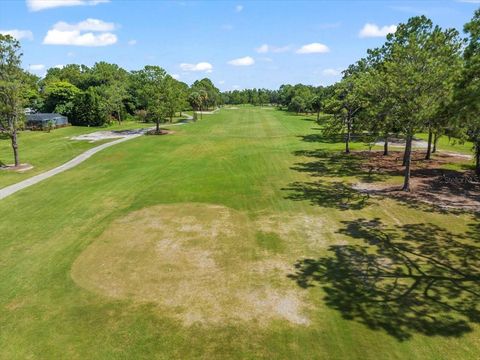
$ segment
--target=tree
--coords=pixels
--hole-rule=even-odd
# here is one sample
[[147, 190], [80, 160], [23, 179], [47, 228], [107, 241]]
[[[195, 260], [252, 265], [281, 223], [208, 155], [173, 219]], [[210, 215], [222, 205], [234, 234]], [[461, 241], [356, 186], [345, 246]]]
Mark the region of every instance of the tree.
[[156, 134], [160, 134], [160, 123], [166, 121], [164, 120], [168, 117], [169, 111], [167, 104], [167, 79], [166, 81], [167, 74], [161, 67], [148, 65], [141, 70], [132, 72], [138, 86], [136, 90], [137, 96], [141, 99], [139, 101], [147, 112], [147, 116], [156, 123]]
[[298, 114], [305, 111], [307, 107], [305, 99], [298, 95], [293, 97], [289, 105], [289, 110], [292, 111], [296, 112]]
[[76, 86], [66, 81], [57, 81], [53, 82], [47, 83], [43, 90], [44, 100], [43, 110], [46, 112], [54, 112], [62, 114], [70, 117], [74, 103], [76, 98], [81, 92]]
[[86, 90], [91, 84], [90, 77], [91, 79], [91, 71], [88, 67], [84, 65], [73, 64], [69, 64], [62, 67], [55, 67], [48, 69], [45, 77], [42, 82], [45, 85], [52, 82], [67, 82], [74, 85], [78, 88], [82, 90]]
[[196, 119], [196, 113], [202, 106], [202, 98], [199, 92], [193, 91], [188, 97], [188, 101], [194, 112], [194, 119]]
[[406, 24], [400, 24], [395, 33], [387, 35], [387, 41], [384, 46], [385, 60], [384, 64], [385, 82], [388, 86], [388, 94], [394, 94], [392, 108], [397, 119], [402, 119], [399, 123], [402, 133], [406, 136], [404, 184], [402, 190], [410, 192], [410, 181], [412, 142], [414, 134], [428, 127], [428, 122], [441, 108], [446, 86], [450, 86], [450, 69], [456, 65], [461, 43], [456, 30], [452, 29], [443, 30], [437, 26], [433, 27], [432, 22], [424, 16], [410, 18]]
[[18, 149], [17, 135], [24, 115], [24, 107], [26, 103], [25, 94], [28, 87], [26, 85], [26, 76], [20, 67], [21, 59], [20, 46], [19, 42], [9, 35], [4, 35], [0, 34], [0, 132], [6, 134], [10, 139], [14, 157], [14, 165], [19, 167], [20, 163]]
[[464, 30], [469, 35], [469, 40], [464, 52], [464, 64], [461, 79], [456, 88], [455, 100], [458, 111], [457, 125], [462, 131], [463, 137], [472, 141], [474, 145], [475, 161], [475, 170], [476, 174], [480, 175], [480, 88], [480, 8], [475, 12], [471, 21], [465, 25]]
[[207, 110], [211, 107], [213, 108], [216, 107], [221, 98], [219, 89], [215, 87], [211, 80], [207, 78], [203, 78], [205, 79], [198, 80], [193, 83], [191, 87], [193, 92], [197, 92], [201, 94], [205, 101], [202, 103], [202, 107], [205, 106]]
[[128, 93], [124, 82], [116, 82], [109, 85], [105, 85], [100, 87], [102, 90], [102, 95], [105, 99], [107, 110], [109, 114], [116, 114], [116, 118], [119, 124], [121, 123], [122, 119], [122, 114], [124, 107], [124, 102], [128, 97]]
[[75, 98], [71, 114], [71, 122], [73, 125], [94, 126], [101, 126], [108, 122], [108, 112], [107, 105], [104, 98], [101, 95], [97, 87], [90, 87], [84, 92], [82, 92]]
[[316, 114], [316, 119], [318, 123], [319, 121], [320, 113], [323, 107], [323, 99], [321, 95], [316, 95], [312, 97], [310, 101], [310, 107]]
[[323, 131], [328, 134], [339, 132], [345, 133], [345, 153], [350, 153], [350, 146], [351, 136], [357, 124], [358, 117], [364, 105], [363, 103], [364, 99], [362, 98], [357, 90], [358, 84], [358, 75], [364, 66], [362, 62], [350, 66], [344, 73], [343, 79], [336, 85], [333, 97], [327, 102], [326, 107], [327, 111], [334, 115]]

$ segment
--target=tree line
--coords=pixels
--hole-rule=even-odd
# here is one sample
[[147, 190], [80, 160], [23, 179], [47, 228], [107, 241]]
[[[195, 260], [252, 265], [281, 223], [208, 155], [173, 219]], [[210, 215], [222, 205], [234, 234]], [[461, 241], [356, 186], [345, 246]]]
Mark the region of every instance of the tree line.
[[316, 87], [311, 85], [297, 84], [296, 85], [284, 84], [278, 90], [260, 89], [248, 89], [228, 91], [222, 93], [223, 103], [231, 105], [249, 104], [257, 106], [267, 105], [274, 105], [296, 113], [316, 113], [318, 118], [322, 109], [324, 100], [333, 94], [333, 86], [329, 86], [325, 87], [321, 86]]

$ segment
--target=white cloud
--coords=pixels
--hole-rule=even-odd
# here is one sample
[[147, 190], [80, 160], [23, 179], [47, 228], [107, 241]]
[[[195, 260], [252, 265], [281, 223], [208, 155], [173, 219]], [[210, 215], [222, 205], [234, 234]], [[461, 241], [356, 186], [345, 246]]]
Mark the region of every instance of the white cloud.
[[29, 70], [32, 71], [40, 71], [45, 69], [45, 65], [41, 64], [33, 64], [29, 65]]
[[128, 41], [128, 45], [132, 46], [137, 44], [137, 40], [133, 39]]
[[56, 68], [61, 69], [65, 67], [65, 65], [63, 64], [58, 64], [53, 67]]
[[336, 69], [331, 68], [327, 68], [327, 69], [322, 70], [322, 75], [327, 76], [337, 76], [341, 74], [341, 71]]
[[93, 6], [102, 3], [107, 3], [111, 0], [26, 0], [26, 3], [29, 10], [34, 12], [58, 7], [82, 6], [88, 5]]
[[270, 52], [277, 53], [285, 52], [290, 50], [290, 46], [286, 46], [278, 47], [266, 44], [264, 44], [257, 48], [256, 47], [256, 51], [259, 53], [266, 53]]
[[221, 85], [225, 84], [225, 80], [221, 80], [217, 82], [220, 84]]
[[323, 53], [327, 53], [331, 50], [326, 45], [319, 43], [312, 43], [304, 45], [303, 46], [298, 49], [297, 49], [296, 53], [301, 54]]
[[237, 12], [241, 12], [243, 9], [243, 5], [238, 5], [235, 7], [235, 11]]
[[206, 62], [200, 62], [196, 64], [186, 63], [182, 63], [181, 62], [180, 67], [183, 71], [192, 72], [205, 72], [210, 73], [213, 71], [213, 67], [210, 63]]
[[75, 53], [71, 51], [67, 53], [67, 56], [70, 57], [74, 57], [75, 55]]
[[85, 20], [78, 23], [72, 24], [67, 23], [62, 21], [56, 23], [53, 28], [60, 31], [85, 31], [106, 32], [115, 30], [116, 26], [114, 23], [109, 22], [105, 22], [101, 20], [89, 18]]
[[268, 44], [264, 44], [259, 47], [255, 49], [259, 53], [268, 53], [269, 49], [269, 45]]
[[0, 33], [5, 35], [9, 35], [13, 37], [18, 40], [25, 39], [29, 40], [33, 40], [33, 33], [29, 30], [22, 30], [16, 29], [13, 29], [9, 30], [0, 30]]
[[177, 80], [181, 77], [180, 76], [179, 74], [171, 74], [171, 77]]
[[228, 64], [236, 66], [249, 66], [254, 64], [255, 62], [255, 61], [252, 57], [248, 56], [240, 58], [239, 58], [228, 61]]
[[55, 24], [47, 33], [42, 44], [55, 45], [92, 46], [90, 47], [106, 46], [114, 44], [117, 42], [117, 36], [111, 32], [116, 28], [116, 24], [90, 18], [78, 23], [70, 24], [62, 21]]
[[385, 37], [387, 34], [395, 32], [397, 27], [396, 25], [391, 25], [380, 27], [377, 25], [372, 23], [368, 23], [360, 30], [359, 35], [360, 38], [375, 37]]

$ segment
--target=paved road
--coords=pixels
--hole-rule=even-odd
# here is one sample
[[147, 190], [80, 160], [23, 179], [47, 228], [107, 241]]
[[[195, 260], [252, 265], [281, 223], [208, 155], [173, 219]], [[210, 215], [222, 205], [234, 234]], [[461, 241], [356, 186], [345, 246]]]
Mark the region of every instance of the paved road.
[[0, 200], [5, 198], [27, 187], [31, 186], [60, 173], [70, 169], [76, 166], [89, 158], [96, 153], [104, 149], [117, 144], [143, 135], [143, 133], [136, 134], [121, 138], [108, 143], [103, 144], [88, 150], [62, 165], [50, 170], [17, 183], [4, 188], [0, 189]]

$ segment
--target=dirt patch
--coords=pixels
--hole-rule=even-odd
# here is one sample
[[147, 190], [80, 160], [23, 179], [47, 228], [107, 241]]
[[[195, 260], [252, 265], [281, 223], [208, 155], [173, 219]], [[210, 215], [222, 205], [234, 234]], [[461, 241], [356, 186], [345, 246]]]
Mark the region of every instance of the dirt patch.
[[292, 238], [301, 239], [314, 246], [322, 246], [326, 243], [323, 234], [325, 227], [324, 221], [321, 217], [309, 215], [274, 215], [264, 216], [257, 219], [256, 225], [259, 230], [263, 232], [269, 232], [277, 234], [286, 242], [291, 242]]
[[0, 170], [8, 171], [19, 172], [20, 173], [25, 172], [34, 168], [34, 166], [30, 164], [26, 163], [25, 163], [17, 166], [16, 166], [13, 164], [9, 164], [1, 166], [0, 165]]
[[[412, 191], [408, 193], [400, 191], [401, 186], [376, 182], [368, 183], [358, 183], [353, 186], [356, 190], [371, 194], [388, 196], [404, 201], [419, 201], [447, 209], [458, 209], [480, 211], [480, 178], [468, 171], [463, 172], [441, 168], [448, 164], [457, 163], [464, 163], [468, 159], [465, 155], [452, 153], [444, 153], [436, 154], [432, 160], [425, 161], [423, 152], [414, 152], [412, 156], [411, 185]], [[402, 162], [403, 152], [393, 152], [388, 156], [384, 156], [379, 152], [363, 152], [358, 154], [366, 159], [362, 164], [362, 170], [373, 176], [378, 174], [403, 175], [404, 168]]]
[[135, 136], [140, 134], [144, 134], [148, 129], [136, 129], [132, 130], [128, 130], [108, 131], [98, 131], [87, 134], [80, 135], [69, 138], [72, 140], [87, 141], [92, 143], [97, 141], [113, 139], [125, 138]]
[[160, 129], [160, 133], [157, 133], [155, 129], [151, 129], [146, 132], [146, 135], [164, 135], [173, 134], [176, 132], [171, 130]]
[[12, 301], [5, 305], [5, 309], [9, 310], [10, 311], [14, 311], [21, 308], [25, 306], [25, 300], [23, 299], [16, 298], [12, 300]]
[[[403, 160], [403, 151], [390, 151], [389, 155], [385, 156], [381, 151], [361, 151], [353, 153], [362, 160], [361, 170], [372, 174], [376, 173], [394, 175], [399, 175], [403, 174], [404, 168], [402, 164]], [[423, 170], [438, 169], [448, 164], [457, 163], [465, 163], [469, 158], [462, 154], [450, 153], [437, 153], [433, 155], [431, 160], [425, 160], [425, 153], [421, 151], [414, 151], [412, 154], [412, 161], [411, 166], [412, 176], [421, 176]]]
[[156, 206], [134, 212], [115, 222], [77, 258], [72, 267], [71, 274], [76, 283], [87, 289], [109, 297], [157, 304], [163, 314], [170, 314], [187, 327], [195, 324], [216, 326], [245, 321], [265, 326], [274, 320], [283, 320], [296, 325], [308, 325], [308, 318], [303, 314], [307, 308], [306, 294], [289, 284], [286, 275], [292, 270], [289, 262], [279, 257], [274, 259], [258, 259], [253, 226], [244, 214], [222, 206], [203, 204], [179, 204]]

